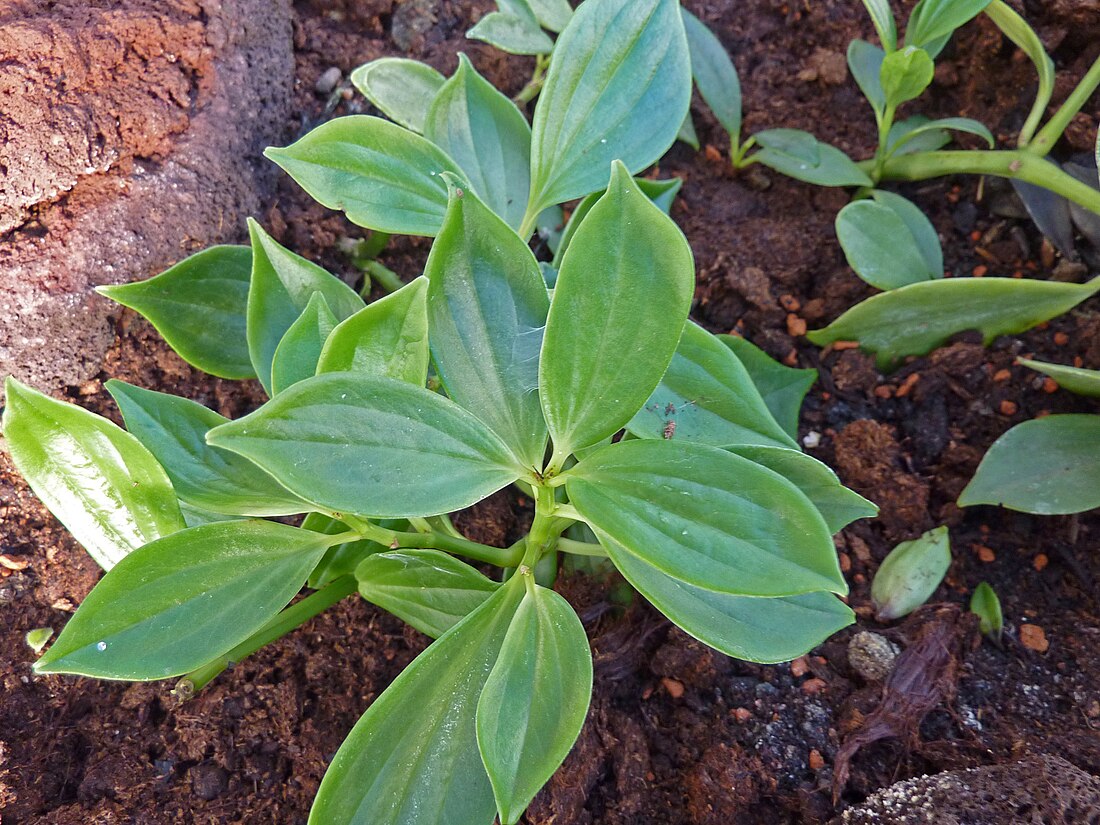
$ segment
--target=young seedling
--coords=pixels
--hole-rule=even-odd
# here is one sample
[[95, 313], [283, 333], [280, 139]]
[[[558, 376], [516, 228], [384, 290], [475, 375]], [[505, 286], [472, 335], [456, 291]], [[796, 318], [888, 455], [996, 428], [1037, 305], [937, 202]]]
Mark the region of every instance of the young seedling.
[[969, 606], [970, 611], [979, 617], [980, 631], [996, 643], [1000, 644], [1003, 631], [1003, 616], [1000, 601], [992, 586], [985, 582], [981, 582], [972, 594]]
[[951, 552], [948, 527], [941, 526], [924, 534], [916, 539], [899, 543], [884, 559], [873, 579], [871, 593], [878, 621], [883, 622], [891, 621], [907, 615], [922, 605], [930, 598], [945, 576], [951, 562]]

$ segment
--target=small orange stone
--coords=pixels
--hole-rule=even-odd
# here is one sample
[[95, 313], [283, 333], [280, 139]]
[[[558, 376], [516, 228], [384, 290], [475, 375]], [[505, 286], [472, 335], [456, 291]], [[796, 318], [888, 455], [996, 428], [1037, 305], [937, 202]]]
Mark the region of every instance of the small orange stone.
[[1059, 388], [1058, 384], [1052, 377], [1046, 377], [1043, 381], [1042, 388], [1044, 392], [1050, 394], [1056, 392]]
[[1039, 572], [1046, 568], [1049, 563], [1048, 557], [1044, 554], [1041, 553], [1036, 555], [1032, 562], [1034, 569]]
[[843, 351], [859, 348], [859, 341], [837, 341], [830, 345], [834, 351]]
[[807, 326], [806, 321], [793, 313], [787, 314], [786, 322], [788, 333], [793, 337], [797, 337], [805, 335], [807, 330]]
[[664, 677], [661, 681], [662, 685], [668, 693], [673, 699], [679, 699], [684, 695], [685, 689], [682, 683], [668, 677]]
[[845, 553], [840, 553], [838, 556], [841, 570], [845, 573], [849, 572], [851, 570], [852, 564], [850, 556]]
[[995, 382], [1005, 382], [1011, 378], [1011, 371], [1008, 369], [1001, 369], [994, 374], [992, 380]]
[[912, 389], [918, 382], [920, 378], [920, 373], [911, 373], [903, 382], [896, 392], [897, 397], [906, 397]]
[[973, 268], [973, 276], [979, 278], [984, 277], [988, 271], [988, 267], [985, 265], [979, 265]]
[[874, 395], [881, 399], [888, 399], [892, 397], [894, 393], [893, 388], [889, 385], [878, 385], [874, 390]]
[[984, 545], [975, 545], [974, 548], [980, 561], [984, 563], [992, 563], [996, 558], [995, 552], [990, 548]]
[[825, 760], [818, 750], [814, 749], [811, 749], [809, 755], [808, 762], [810, 769], [816, 772], [825, 767]]
[[808, 670], [808, 663], [805, 655], [791, 661], [790, 666], [791, 675], [796, 678], [800, 678], [806, 674]]
[[787, 366], [794, 367], [798, 364], [797, 351], [792, 348], [784, 358], [783, 363]]
[[717, 162], [722, 162], [724, 159], [720, 151], [712, 145], [708, 144], [705, 148], [705, 156], [708, 161]]
[[802, 685], [802, 691], [807, 694], [812, 695], [819, 693], [827, 687], [827, 685], [825, 681], [819, 678], [812, 678], [805, 681]]
[[788, 312], [797, 312], [801, 307], [800, 302], [793, 295], [785, 294], [779, 297], [779, 304]]
[[1015, 402], [1006, 399], [1000, 402], [999, 409], [1002, 415], [1009, 416], [1015, 415], [1018, 410], [1018, 406]]
[[743, 707], [738, 707], [732, 711], [734, 718], [740, 723], [746, 722], [753, 717], [751, 711]]
[[1019, 633], [1020, 640], [1024, 647], [1038, 653], [1045, 653], [1049, 648], [1049, 642], [1042, 627], [1030, 624], [1021, 625]]
[[1066, 346], [1069, 342], [1069, 337], [1066, 333], [1062, 332], [1056, 332], [1053, 337], [1054, 343], [1058, 346]]

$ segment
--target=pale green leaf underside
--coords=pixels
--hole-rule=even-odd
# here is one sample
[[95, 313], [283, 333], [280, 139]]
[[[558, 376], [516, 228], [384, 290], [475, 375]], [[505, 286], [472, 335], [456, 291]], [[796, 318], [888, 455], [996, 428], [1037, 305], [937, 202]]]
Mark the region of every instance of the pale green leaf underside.
[[431, 102], [445, 82], [445, 78], [433, 68], [419, 61], [395, 57], [384, 57], [360, 66], [351, 73], [350, 79], [353, 84], [371, 103], [393, 121], [415, 132], [422, 134]]
[[747, 371], [769, 410], [775, 419], [792, 439], [797, 439], [799, 414], [805, 396], [817, 378], [817, 370], [809, 369], [791, 368], [777, 362], [760, 349], [740, 336], [720, 335], [716, 337], [733, 351]]
[[951, 562], [951, 552], [948, 527], [942, 526], [930, 531], [915, 539], [898, 544], [883, 561], [873, 579], [871, 593], [879, 621], [889, 621], [908, 614], [926, 602], [933, 594], [946, 574]]

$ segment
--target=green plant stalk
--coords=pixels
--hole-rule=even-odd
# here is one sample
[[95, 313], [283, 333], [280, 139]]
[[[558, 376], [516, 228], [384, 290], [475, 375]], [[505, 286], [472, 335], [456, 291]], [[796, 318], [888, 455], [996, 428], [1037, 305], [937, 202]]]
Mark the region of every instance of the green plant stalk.
[[239, 662], [262, 647], [280, 638], [356, 591], [358, 586], [354, 576], [348, 575], [339, 577], [300, 601], [288, 607], [275, 616], [263, 627], [247, 639], [223, 655], [186, 675], [176, 685], [174, 693], [181, 698], [189, 699], [230, 666]]
[[[1019, 180], [1048, 189], [1100, 215], [1100, 192], [1072, 177], [1053, 164], [1032, 152], [1028, 150], [966, 151], [945, 151], [925, 152], [892, 157], [883, 164], [879, 179], [914, 181], [956, 174], [990, 175]], [[871, 160], [857, 164], [869, 174], [873, 174], [875, 161]]]
[[522, 556], [523, 542], [518, 542], [508, 548], [497, 548], [431, 529], [427, 532], [406, 532], [390, 530], [358, 517], [344, 514], [331, 514], [336, 518], [354, 528], [359, 537], [377, 542], [391, 549], [435, 549], [502, 567], [515, 567]]
[[550, 61], [550, 55], [537, 55], [535, 68], [531, 78], [519, 93], [513, 99], [517, 105], [524, 105], [529, 102], [540, 93], [545, 81], [545, 77]]
[[520, 573], [525, 567], [533, 571], [540, 558], [544, 553], [558, 537], [554, 532], [555, 524], [555, 519], [552, 514], [555, 507], [554, 489], [541, 484], [536, 487], [535, 514], [531, 529], [526, 539], [526, 545], [524, 554], [520, 563]]
[[362, 270], [369, 279], [364, 291], [369, 292], [370, 283], [374, 283], [387, 293], [392, 293], [403, 287], [404, 283], [396, 273], [376, 260], [369, 260], [362, 266]]
[[1047, 155], [1073, 119], [1100, 85], [1100, 59], [1099, 57], [1063, 104], [1026, 147], [1027, 152], [1041, 156]]
[[601, 545], [588, 542], [578, 541], [560, 537], [557, 541], [557, 547], [560, 551], [576, 555], [591, 557], [604, 558], [608, 557], [608, 553]]
[[887, 160], [887, 147], [889, 132], [893, 125], [897, 106], [887, 105], [881, 116], [876, 107], [875, 113], [878, 129], [878, 143], [874, 159], [874, 176], [882, 176], [884, 166]]

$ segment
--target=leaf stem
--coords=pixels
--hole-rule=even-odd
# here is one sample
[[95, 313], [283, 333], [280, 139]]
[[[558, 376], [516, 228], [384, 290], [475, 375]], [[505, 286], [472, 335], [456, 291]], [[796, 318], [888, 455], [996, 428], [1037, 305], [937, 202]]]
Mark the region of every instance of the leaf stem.
[[1100, 85], [1100, 58], [1098, 58], [1063, 104], [1026, 147], [1027, 152], [1043, 157], [1048, 154], [1073, 119]]
[[223, 655], [204, 665], [180, 679], [173, 692], [182, 699], [188, 699], [229, 667], [239, 662], [262, 647], [280, 638], [356, 591], [357, 582], [354, 576], [346, 575], [335, 579], [319, 590], [281, 611], [258, 631]]
[[355, 528], [359, 537], [371, 540], [391, 549], [435, 549], [502, 567], [515, 567], [522, 556], [522, 541], [507, 548], [498, 548], [471, 541], [460, 536], [434, 530], [429, 527], [428, 532], [405, 532], [392, 530], [357, 517], [342, 515], [342, 520]]
[[550, 55], [537, 55], [535, 67], [531, 78], [523, 88], [513, 99], [517, 105], [524, 105], [529, 102], [540, 93], [545, 81], [545, 75], [550, 63]]
[[590, 557], [600, 557], [604, 558], [608, 557], [607, 551], [599, 544], [574, 540], [565, 538], [559, 538], [557, 542], [557, 548], [563, 552]]

